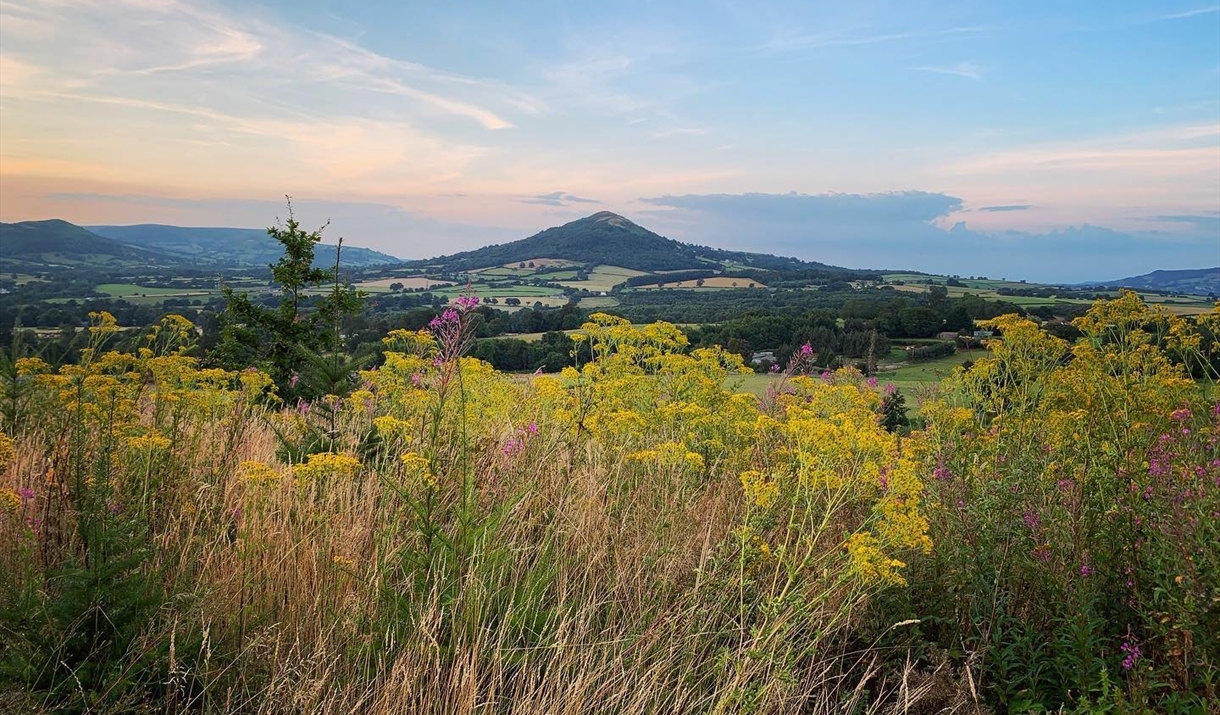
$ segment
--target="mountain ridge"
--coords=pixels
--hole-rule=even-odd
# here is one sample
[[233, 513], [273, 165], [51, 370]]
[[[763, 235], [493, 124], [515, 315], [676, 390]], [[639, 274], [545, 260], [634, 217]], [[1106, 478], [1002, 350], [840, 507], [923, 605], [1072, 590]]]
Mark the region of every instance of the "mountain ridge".
[[0, 262], [31, 267], [125, 267], [139, 265], [172, 265], [174, 260], [159, 252], [127, 244], [108, 237], [98, 235], [84, 228], [61, 219], [0, 223]]
[[1080, 285], [1135, 288], [1139, 289], [1210, 295], [1220, 295], [1220, 266], [1196, 269], [1158, 269], [1147, 273], [1109, 281], [1098, 281]]
[[[90, 225], [85, 228], [99, 235], [135, 246], [151, 248], [192, 261], [205, 261], [217, 265], [237, 263], [253, 267], [264, 267], [282, 256], [282, 249], [268, 234], [266, 229], [226, 227], [191, 227], [161, 224], [133, 224], [129, 225]], [[342, 254], [342, 265], [350, 268], [401, 263], [403, 259], [368, 248], [345, 245]], [[333, 266], [334, 244], [318, 243], [315, 250], [316, 264]]]

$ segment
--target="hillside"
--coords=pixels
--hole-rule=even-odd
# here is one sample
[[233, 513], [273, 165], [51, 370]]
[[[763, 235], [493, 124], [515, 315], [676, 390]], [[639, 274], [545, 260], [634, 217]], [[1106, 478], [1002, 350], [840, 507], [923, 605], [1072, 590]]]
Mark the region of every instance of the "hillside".
[[591, 265], [605, 264], [643, 272], [726, 268], [730, 267], [775, 270], [792, 270], [826, 267], [822, 264], [768, 255], [723, 250], [683, 243], [663, 237], [617, 214], [605, 211], [556, 227], [549, 228], [525, 239], [435, 258], [412, 262], [411, 265], [448, 271], [465, 271], [544, 258], [558, 259]]
[[1175, 270], [1157, 270], [1149, 273], [1107, 282], [1101, 285], [1149, 290], [1208, 295], [1220, 295], [1220, 266], [1211, 268]]
[[[282, 247], [269, 237], [265, 229], [214, 227], [186, 227], [152, 224], [126, 226], [89, 226], [89, 230], [97, 234], [129, 245], [162, 252], [195, 263], [252, 267], [264, 267], [282, 256]], [[353, 268], [400, 263], [401, 259], [366, 248], [345, 245], [342, 255], [342, 265]], [[333, 265], [334, 245], [320, 244], [316, 247], [317, 265]]]
[[7, 267], [126, 267], [175, 264], [178, 259], [164, 253], [134, 246], [99, 235], [81, 227], [59, 219], [0, 224], [0, 265]]

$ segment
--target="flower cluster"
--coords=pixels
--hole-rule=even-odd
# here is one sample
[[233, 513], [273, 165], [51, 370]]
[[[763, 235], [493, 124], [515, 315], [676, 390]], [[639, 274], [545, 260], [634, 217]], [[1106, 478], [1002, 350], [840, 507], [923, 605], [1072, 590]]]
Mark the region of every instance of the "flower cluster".
[[360, 460], [348, 454], [326, 452], [322, 453], [310, 454], [305, 463], [294, 465], [293, 474], [298, 480], [311, 481], [332, 477], [347, 479], [354, 477], [360, 470], [362, 466]]
[[429, 330], [440, 348], [436, 360], [440, 363], [446, 363], [457, 359], [466, 353], [474, 339], [474, 317], [471, 311], [479, 306], [479, 298], [470, 293], [455, 298], [453, 307], [447, 308], [429, 322]]
[[774, 481], [766, 478], [759, 470], [748, 470], [741, 473], [740, 480], [747, 500], [752, 504], [762, 508], [768, 508], [774, 503], [779, 494], [779, 485]]
[[516, 428], [510, 437], [506, 440], [501, 448], [501, 452], [507, 457], [513, 457], [523, 452], [530, 438], [537, 434], [538, 428], [536, 422], [531, 422], [526, 425]]
[[11, 437], [0, 431], [0, 471], [7, 469], [9, 465], [14, 462], [16, 455], [14, 442]]
[[241, 479], [245, 482], [252, 484], [264, 484], [277, 482], [282, 479], [282, 475], [280, 471], [264, 463], [258, 461], [248, 460], [240, 463], [239, 468], [239, 472]]

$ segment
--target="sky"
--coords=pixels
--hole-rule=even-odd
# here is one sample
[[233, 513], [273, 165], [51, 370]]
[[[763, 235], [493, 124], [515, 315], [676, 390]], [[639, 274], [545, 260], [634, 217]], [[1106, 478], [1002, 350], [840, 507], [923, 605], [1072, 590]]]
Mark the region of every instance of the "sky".
[[1220, 5], [1201, 0], [1075, 2], [946, 0], [739, 2], [419, 2], [312, 0], [258, 3], [217, 0], [0, 0], [0, 221], [60, 218], [84, 225], [149, 223], [260, 227], [284, 215], [286, 194], [305, 224], [331, 223], [325, 235], [412, 259], [513, 240], [600, 210], [612, 210], [670, 238], [713, 246], [788, 255], [839, 265], [1067, 282], [1116, 278], [1152, 270], [1220, 266]]

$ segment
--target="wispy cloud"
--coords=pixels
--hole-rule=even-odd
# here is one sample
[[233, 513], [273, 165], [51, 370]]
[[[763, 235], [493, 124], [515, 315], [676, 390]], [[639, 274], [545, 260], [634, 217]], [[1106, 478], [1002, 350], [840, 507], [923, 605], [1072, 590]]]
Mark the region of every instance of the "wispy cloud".
[[1170, 20], [1183, 19], [1203, 15], [1220, 13], [1220, 5], [1211, 5], [1164, 15], [1161, 16], [1157, 19], [1166, 20]]
[[[50, 0], [15, 0], [6, 2], [0, 32], [6, 52], [16, 61], [44, 66], [59, 84], [119, 96], [163, 99], [172, 94], [191, 96], [182, 88], [207, 86], [207, 105], [241, 102], [248, 105], [268, 96], [285, 103], [310, 95], [390, 94], [404, 99], [398, 113], [427, 114], [470, 120], [489, 131], [514, 126], [507, 114], [537, 115], [546, 109], [538, 99], [499, 81], [460, 75], [375, 53], [349, 40], [269, 21], [259, 14], [230, 10], [207, 0], [195, 3], [176, 0], [152, 3], [135, 1], [83, 2], [70, 13], [61, 13]], [[332, 114], [368, 109], [357, 102], [336, 101], [326, 106]], [[22, 87], [26, 95], [37, 87]]]
[[910, 70], [939, 74], [958, 76], [978, 81], [982, 80], [984, 71], [982, 67], [973, 63], [967, 62], [960, 62], [952, 65], [926, 66], [915, 66], [910, 68]]
[[665, 139], [680, 136], [706, 136], [711, 133], [710, 129], [700, 126], [675, 126], [669, 128], [657, 130], [650, 134], [649, 137], [654, 140]]
[[1008, 205], [986, 206], [978, 208], [977, 210], [985, 212], [1001, 212], [1024, 211], [1032, 209], [1034, 207], [1029, 204], [1021, 204], [1019, 205]]
[[972, 174], [1033, 169], [1060, 171], [1074, 169], [1091, 170], [1130, 169], [1155, 170], [1159, 172], [1193, 172], [1202, 169], [1216, 170], [1216, 150], [1220, 145], [1220, 124], [1201, 123], [1151, 128], [1107, 137], [1092, 137], [1072, 142], [1058, 142], [984, 153], [948, 164], [944, 169], [950, 173]]
[[865, 46], [907, 41], [925, 40], [984, 33], [996, 29], [990, 26], [978, 26], [970, 25], [920, 30], [889, 32], [870, 32], [865, 29], [807, 33], [790, 30], [783, 30], [775, 34], [761, 49], [780, 52], [825, 48]]
[[487, 155], [492, 135], [548, 110], [541, 100], [500, 80], [458, 74], [374, 52], [352, 41], [275, 21], [260, 10], [218, 5], [214, 0], [82, 0], [64, 13], [57, 0], [4, 0], [0, 25], [0, 88], [5, 99], [0, 154], [6, 176], [28, 174], [209, 193], [225, 190], [243, 194], [274, 186], [297, 194], [305, 191], [391, 195], [436, 188], [464, 179], [474, 158]]
[[560, 191], [556, 191], [551, 193], [529, 197], [521, 200], [521, 203], [563, 207], [574, 203], [593, 204], [602, 203], [595, 199], [586, 198]]

